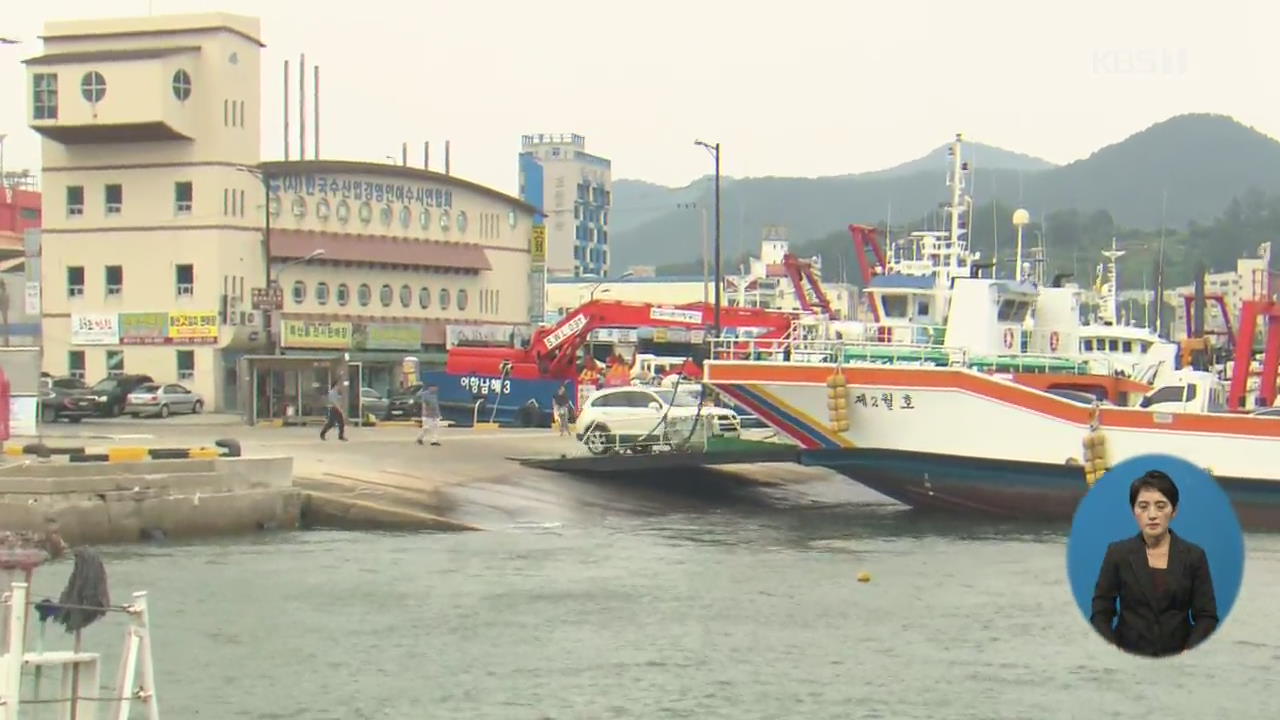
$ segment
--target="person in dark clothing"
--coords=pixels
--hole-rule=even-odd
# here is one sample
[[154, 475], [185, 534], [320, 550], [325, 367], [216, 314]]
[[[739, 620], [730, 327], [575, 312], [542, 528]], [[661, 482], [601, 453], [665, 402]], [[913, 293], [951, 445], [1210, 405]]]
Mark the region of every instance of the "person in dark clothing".
[[345, 432], [345, 419], [342, 407], [342, 400], [340, 388], [341, 380], [334, 380], [328, 393], [326, 401], [327, 405], [327, 420], [320, 433], [321, 440], [326, 440], [327, 432], [336, 426], [338, 431], [340, 441], [346, 441]]
[[561, 437], [569, 434], [570, 412], [571, 414], [572, 402], [568, 390], [567, 383], [562, 383], [553, 398], [553, 407], [556, 421], [559, 427]]
[[1150, 471], [1132, 483], [1130, 491], [1130, 506], [1140, 530], [1136, 536], [1109, 544], [1099, 572], [1092, 602], [1091, 624], [1109, 642], [1130, 653], [1153, 657], [1167, 656], [1184, 652], [1204, 641], [1217, 627], [1219, 620], [1208, 558], [1201, 547], [1173, 533], [1169, 525], [1176, 513], [1180, 493], [1170, 477], [1161, 471]]

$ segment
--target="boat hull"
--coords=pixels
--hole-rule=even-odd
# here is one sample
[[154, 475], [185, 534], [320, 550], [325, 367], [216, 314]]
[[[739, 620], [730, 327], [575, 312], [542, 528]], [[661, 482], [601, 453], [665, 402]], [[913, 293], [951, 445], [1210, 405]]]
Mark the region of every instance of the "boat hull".
[[[991, 460], [961, 456], [897, 450], [851, 449], [847, 450], [802, 450], [801, 464], [828, 468], [888, 497], [916, 509], [1054, 523], [1069, 523], [1088, 489], [1081, 468], [1074, 465]], [[1263, 479], [1214, 477], [1230, 499], [1245, 530], [1257, 532], [1280, 532], [1280, 484]]]
[[[801, 448], [803, 462], [832, 468], [879, 492], [911, 506], [1029, 519], [1069, 520], [1088, 487], [1082, 465], [1085, 455], [1084, 441], [1095, 421], [1105, 440], [1106, 467], [1141, 455], [1170, 455], [1182, 458], [1208, 471], [1230, 495], [1243, 524], [1254, 530], [1280, 530], [1280, 419], [1221, 414], [1163, 413], [1137, 408], [1104, 407], [1099, 411], [1003, 378], [957, 368], [879, 367], [783, 363], [724, 363], [708, 362], [707, 379], [718, 392], [744, 405]], [[847, 426], [840, 430], [832, 411], [840, 394], [845, 398]], [[827, 384], [843, 374], [844, 388]]]

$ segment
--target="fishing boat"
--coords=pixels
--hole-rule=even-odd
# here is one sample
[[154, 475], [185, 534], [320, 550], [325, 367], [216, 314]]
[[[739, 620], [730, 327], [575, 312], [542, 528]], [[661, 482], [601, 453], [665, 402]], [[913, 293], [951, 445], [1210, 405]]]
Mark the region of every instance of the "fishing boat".
[[[1180, 456], [1208, 469], [1232, 498], [1243, 525], [1251, 529], [1280, 530], [1280, 419], [1235, 412], [1243, 378], [1233, 377], [1230, 387], [1213, 372], [1182, 367], [1170, 371], [1156, 388], [1120, 375], [1092, 373], [1083, 358], [1070, 367], [1052, 367], [1032, 355], [1021, 368], [1009, 338], [1019, 326], [1017, 315], [1001, 315], [1000, 307], [1020, 291], [1011, 281], [964, 277], [955, 283], [943, 346], [896, 347], [892, 358], [876, 360], [885, 345], [818, 335], [789, 337], [785, 353], [773, 342], [743, 360], [716, 351], [704, 367], [704, 379], [717, 393], [746, 408], [800, 448], [801, 463], [830, 468], [907, 505], [1021, 518], [1069, 520], [1079, 499], [1104, 470], [1127, 458], [1154, 453]], [[1262, 405], [1276, 402], [1276, 368], [1280, 361], [1280, 320], [1275, 320], [1263, 364]], [[1105, 437], [1106, 455], [1090, 454], [1096, 437]], [[1280, 319], [1280, 305], [1267, 300], [1270, 316]], [[1076, 394], [1091, 396], [1091, 402], [1080, 402]]]

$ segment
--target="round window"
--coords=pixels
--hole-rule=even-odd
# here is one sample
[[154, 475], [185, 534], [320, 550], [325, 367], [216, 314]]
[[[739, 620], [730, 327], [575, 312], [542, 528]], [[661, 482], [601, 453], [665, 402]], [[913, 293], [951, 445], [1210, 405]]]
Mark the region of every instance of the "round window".
[[450, 222], [449, 211], [446, 209], [441, 209], [440, 214], [439, 225], [441, 229], [447, 232], [450, 228]]
[[272, 194], [268, 201], [268, 208], [269, 212], [272, 217], [278, 217], [281, 211], [281, 206], [282, 204], [281, 199], [278, 194]]
[[515, 228], [517, 224], [517, 214], [515, 210], [509, 210], [508, 215], [508, 223], [510, 228]]
[[399, 299], [402, 306], [406, 308], [410, 307], [412, 300], [412, 288], [406, 284], [399, 289]]
[[339, 223], [345, 224], [349, 218], [350, 209], [348, 201], [344, 199], [339, 201], [334, 212]]
[[361, 306], [368, 306], [371, 301], [371, 287], [367, 284], [361, 284], [358, 288], [358, 301]]
[[371, 204], [367, 201], [363, 201], [359, 208], [359, 218], [362, 223], [368, 224], [372, 218], [372, 209]]
[[465, 232], [468, 224], [467, 217], [465, 211], [458, 211], [456, 221], [457, 228], [459, 232]]
[[346, 306], [349, 301], [349, 288], [347, 284], [343, 283], [337, 286], [336, 291], [336, 301], [339, 306]]
[[96, 103], [101, 101], [105, 95], [106, 89], [106, 84], [104, 76], [100, 73], [96, 71], [92, 71], [85, 73], [82, 77], [81, 86], [82, 95], [87, 102]]
[[384, 226], [388, 226], [392, 223], [393, 214], [392, 207], [388, 204], [384, 204], [380, 209], [380, 218], [381, 222]]
[[419, 222], [421, 230], [427, 230], [430, 226], [430, 211], [426, 209], [420, 211], [419, 218]]
[[431, 296], [429, 288], [425, 287], [420, 287], [418, 300], [421, 309], [426, 309], [430, 307]]
[[468, 304], [468, 295], [466, 289], [459, 289], [456, 294], [456, 303], [458, 311], [465, 311]]
[[326, 198], [320, 198], [316, 205], [316, 216], [322, 220], [327, 220], [330, 215], [330, 204]]
[[329, 298], [329, 286], [324, 282], [319, 282], [315, 287], [315, 296], [316, 302], [320, 305], [327, 305]]
[[393, 298], [393, 292], [392, 287], [388, 284], [384, 284], [380, 289], [380, 302], [384, 307], [388, 307], [392, 304]]
[[448, 310], [450, 305], [450, 294], [447, 288], [442, 288], [439, 292], [439, 304], [441, 310]]
[[179, 69], [173, 74], [172, 81], [172, 91], [176, 99], [180, 101], [185, 101], [191, 96], [192, 88], [191, 77], [185, 70]]
[[305, 215], [307, 206], [306, 201], [301, 195], [298, 195], [293, 198], [291, 205], [293, 215], [297, 218], [301, 218]]
[[402, 206], [399, 212], [399, 219], [400, 225], [404, 228], [408, 228], [412, 221], [412, 212], [410, 208], [406, 206]]
[[301, 304], [305, 301], [306, 293], [306, 284], [302, 281], [295, 281], [292, 287], [292, 299], [295, 304]]

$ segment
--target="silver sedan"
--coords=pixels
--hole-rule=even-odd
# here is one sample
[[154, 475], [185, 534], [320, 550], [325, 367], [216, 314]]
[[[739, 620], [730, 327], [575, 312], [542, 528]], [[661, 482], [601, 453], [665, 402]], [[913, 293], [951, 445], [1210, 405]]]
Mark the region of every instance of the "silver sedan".
[[127, 396], [124, 413], [135, 417], [154, 416], [165, 418], [174, 412], [200, 413], [203, 408], [203, 402], [200, 395], [179, 384], [173, 383], [168, 384], [148, 383], [138, 387]]

